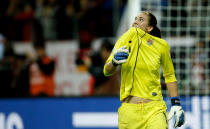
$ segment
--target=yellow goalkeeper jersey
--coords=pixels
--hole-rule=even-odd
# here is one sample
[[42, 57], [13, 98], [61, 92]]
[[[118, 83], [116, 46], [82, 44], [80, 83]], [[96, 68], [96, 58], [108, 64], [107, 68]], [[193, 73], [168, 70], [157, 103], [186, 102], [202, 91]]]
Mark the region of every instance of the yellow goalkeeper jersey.
[[[116, 43], [112, 52], [106, 62], [107, 63], [112, 61], [114, 53], [117, 49], [121, 47], [126, 45], [129, 52], [129, 56], [126, 63], [122, 64], [121, 69], [121, 78], [120, 99], [121, 101], [125, 98], [130, 95], [135, 96], [142, 98], [154, 100], [163, 100], [161, 89], [160, 78], [160, 67], [162, 68], [166, 83], [171, 82], [175, 82], [176, 80], [173, 64], [170, 55], [170, 51], [169, 53], [170, 48], [167, 42], [160, 38], [151, 35], [138, 28], [132, 27], [120, 37]], [[104, 68], [104, 73], [106, 76], [110, 76], [108, 72], [105, 69], [106, 65]]]

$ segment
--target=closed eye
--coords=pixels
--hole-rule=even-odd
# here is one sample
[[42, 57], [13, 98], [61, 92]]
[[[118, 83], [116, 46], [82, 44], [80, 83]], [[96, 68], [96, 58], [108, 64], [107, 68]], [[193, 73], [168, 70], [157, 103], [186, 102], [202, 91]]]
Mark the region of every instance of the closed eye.
[[140, 20], [142, 23], [144, 20], [144, 19], [140, 17], [139, 21]]

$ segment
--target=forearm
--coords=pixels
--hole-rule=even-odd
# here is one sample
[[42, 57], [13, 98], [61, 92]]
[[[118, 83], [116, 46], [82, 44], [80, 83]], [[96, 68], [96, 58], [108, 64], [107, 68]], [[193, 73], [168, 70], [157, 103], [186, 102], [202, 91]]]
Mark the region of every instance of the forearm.
[[106, 63], [104, 67], [104, 75], [107, 76], [111, 76], [116, 70], [118, 66], [114, 66], [112, 63], [112, 61], [111, 61], [107, 63]]
[[173, 97], [178, 96], [178, 87], [177, 82], [169, 82], [171, 83], [166, 83], [168, 91], [169, 91], [170, 97]]

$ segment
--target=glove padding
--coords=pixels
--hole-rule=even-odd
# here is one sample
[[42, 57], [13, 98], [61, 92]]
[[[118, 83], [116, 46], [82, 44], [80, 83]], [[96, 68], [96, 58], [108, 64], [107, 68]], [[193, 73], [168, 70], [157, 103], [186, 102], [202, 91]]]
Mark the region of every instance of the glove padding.
[[174, 128], [178, 127], [176, 126], [181, 127], [185, 122], [185, 116], [184, 111], [181, 106], [172, 106], [169, 113], [168, 118], [169, 121], [172, 117], [175, 117], [175, 121]]
[[124, 46], [118, 49], [114, 52], [114, 56], [112, 60], [113, 65], [116, 66], [120, 64], [122, 64], [126, 62], [129, 55], [128, 49], [126, 49], [126, 46]]

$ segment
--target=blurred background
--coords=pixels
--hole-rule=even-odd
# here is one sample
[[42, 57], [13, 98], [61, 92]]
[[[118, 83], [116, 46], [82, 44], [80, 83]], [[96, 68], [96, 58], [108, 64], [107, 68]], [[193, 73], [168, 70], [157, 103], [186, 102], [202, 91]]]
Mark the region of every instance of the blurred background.
[[[0, 3], [0, 129], [71, 129], [78, 128], [82, 129], [91, 128], [103, 129], [110, 128], [117, 129], [117, 110], [120, 105], [119, 99], [120, 77], [120, 70], [110, 77], [104, 77], [103, 72], [103, 67], [104, 63], [109, 56], [116, 41], [124, 32], [130, 28], [135, 16], [142, 10], [147, 10], [152, 12], [156, 17], [163, 37], [169, 44], [171, 48], [170, 52], [174, 65], [183, 107], [186, 112], [187, 122], [181, 129], [210, 129], [210, 21], [210, 0], [1, 0]], [[170, 98], [164, 82], [163, 76], [161, 82], [164, 99], [170, 108]]]

